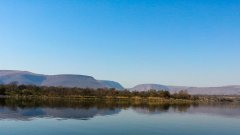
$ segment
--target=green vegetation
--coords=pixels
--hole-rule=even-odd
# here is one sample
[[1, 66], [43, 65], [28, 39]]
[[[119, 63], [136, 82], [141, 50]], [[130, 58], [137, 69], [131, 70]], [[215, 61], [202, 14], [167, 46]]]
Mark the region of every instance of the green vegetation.
[[113, 89], [100, 89], [80, 88], [75, 88], [55, 87], [36, 86], [30, 85], [23, 85], [9, 84], [7, 85], [0, 85], [0, 95], [4, 96], [17, 97], [15, 96], [23, 97], [27, 96], [38, 97], [67, 97], [78, 98], [82, 97], [97, 98], [136, 98], [150, 98], [177, 99], [192, 99], [192, 96], [190, 95], [185, 91], [180, 91], [179, 93], [175, 93], [171, 95], [168, 91], [159, 91], [153, 90], [140, 92], [136, 91], [131, 92], [127, 90], [121, 91], [120, 91]]
[[179, 110], [183, 110], [184, 108], [188, 108], [193, 105], [193, 106], [197, 106], [198, 104], [187, 103], [183, 104], [164, 103], [160, 104], [161, 103], [141, 102], [136, 102], [129, 100], [124, 100], [94, 99], [96, 100], [90, 99], [78, 99], [58, 98], [0, 98], [0, 107], [4, 107], [17, 108], [17, 107], [22, 108], [40, 108], [44, 107], [51, 108], [82, 108], [86, 109], [93, 108], [95, 107], [99, 109], [103, 109], [126, 108], [132, 107], [133, 108], [145, 108], [151, 110], [159, 109], [160, 110], [167, 110], [171, 107], [176, 108], [182, 108]]
[[171, 104], [201, 102], [205, 103], [216, 102], [238, 102], [240, 101], [239, 97], [219, 96], [194, 96], [189, 94], [183, 90], [177, 93], [171, 94], [167, 91], [158, 91], [154, 90], [138, 92], [139, 91], [127, 91], [129, 90], [120, 91], [113, 89], [100, 89], [80, 88], [76, 88], [54, 87], [39, 86], [29, 85], [23, 85], [10, 84], [6, 85], [0, 85], [0, 97], [23, 98], [42, 98], [40, 99], [47, 98], [75, 99], [94, 100], [108, 100], [112, 102], [113, 100], [118, 101], [124, 102], [141, 103], [156, 104], [169, 103]]

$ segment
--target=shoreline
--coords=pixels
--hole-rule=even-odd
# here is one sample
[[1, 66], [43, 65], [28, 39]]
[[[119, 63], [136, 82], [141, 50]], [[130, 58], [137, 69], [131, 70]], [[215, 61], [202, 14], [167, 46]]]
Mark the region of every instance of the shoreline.
[[233, 103], [240, 104], [240, 96], [198, 96], [198, 98], [196, 99], [177, 99], [171, 98], [151, 97], [115, 97], [105, 96], [101, 97], [89, 96], [0, 96], [0, 99], [5, 99], [24, 100], [62, 100], [64, 101], [69, 100], [73, 101], [100, 102], [114, 102], [129, 103], [133, 103], [142, 104], [140, 103], [157, 105], [166, 104], [190, 104], [219, 103]]

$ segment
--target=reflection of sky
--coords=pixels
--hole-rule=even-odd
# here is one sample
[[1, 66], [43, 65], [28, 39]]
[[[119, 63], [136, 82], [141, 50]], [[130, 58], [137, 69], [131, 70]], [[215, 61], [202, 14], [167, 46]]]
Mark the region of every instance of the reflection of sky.
[[60, 120], [60, 122], [58, 118], [34, 118], [33, 120], [29, 121], [2, 119], [0, 122], [0, 130], [1, 134], [12, 135], [24, 135], [28, 134], [35, 135], [98, 135], [159, 135], [161, 134], [166, 135], [239, 135], [240, 130], [239, 127], [240, 123], [240, 119], [235, 117], [225, 117], [221, 115], [214, 116], [206, 114], [201, 114], [197, 113], [193, 115], [185, 112], [174, 112], [170, 113], [166, 112], [160, 113], [156, 113], [156, 115], [148, 115], [141, 113], [136, 112], [137, 109], [129, 108], [124, 110], [123, 110], [116, 115], [112, 115], [96, 116], [86, 121], [82, 120], [74, 119], [70, 119]]
[[[64, 120], [69, 119], [76, 119], [87, 120], [91, 118], [93, 118], [97, 116], [103, 116], [112, 115], [120, 113], [123, 109], [119, 107], [113, 108], [102, 108], [100, 109], [95, 107], [91, 107], [87, 109], [85, 108], [62, 108], [54, 107], [56, 108], [44, 107], [27, 108], [13, 107], [15, 108], [8, 107], [4, 106], [6, 107], [0, 107], [0, 119], [25, 120], [23, 121], [32, 120], [38, 118], [55, 118]], [[174, 114], [189, 114], [200, 115], [198, 114], [213, 116], [215, 115], [223, 117], [235, 117], [240, 118], [240, 106], [238, 105], [209, 105], [189, 106], [191, 105], [183, 106], [169, 106], [165, 105], [165, 106], [143, 107], [139, 106], [135, 107], [130, 107], [125, 110], [130, 110], [135, 112], [136, 114], [151, 115]]]
[[223, 117], [231, 117], [236, 118], [234, 117], [240, 118], [240, 107], [239, 105], [232, 107], [227, 105], [223, 106], [217, 105], [202, 105], [204, 106], [200, 106], [178, 107], [169, 107], [169, 109], [165, 110], [157, 108], [149, 110], [150, 109], [135, 108], [134, 111], [140, 114], [156, 115], [166, 113], [186, 114], [191, 114], [200, 115], [198, 114], [204, 115], [215, 116], [215, 115]]

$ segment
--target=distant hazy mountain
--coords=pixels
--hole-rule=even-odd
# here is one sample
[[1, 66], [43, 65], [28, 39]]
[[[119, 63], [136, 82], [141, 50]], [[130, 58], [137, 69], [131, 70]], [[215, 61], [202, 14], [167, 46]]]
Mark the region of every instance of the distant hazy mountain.
[[154, 89], [155, 90], [168, 90], [170, 89], [166, 86], [158, 84], [141, 84], [139, 85], [138, 85], [130, 89], [132, 91], [146, 91]]
[[88, 76], [78, 75], [48, 75], [44, 81], [43, 81], [41, 85], [46, 86], [56, 86], [71, 87], [88, 88], [95, 88], [93, 89], [100, 88], [104, 88], [105, 86], [92, 77]]
[[187, 90], [188, 92], [189, 93], [193, 95], [201, 94], [202, 95], [240, 95], [240, 86], [234, 85], [230, 86], [214, 87], [194, 87], [178, 86], [168, 86], [171, 92], [176, 92], [180, 90]]
[[179, 86], [168, 86], [157, 84], [140, 84], [142, 85], [138, 85], [130, 89], [132, 91], [147, 91], [152, 89], [157, 90], [167, 90], [171, 93], [178, 92], [181, 90], [187, 90], [189, 94], [194, 95], [240, 95], [240, 86], [236, 85], [229, 86], [215, 87], [197, 87]]
[[89, 88], [95, 88], [93, 89], [100, 88], [114, 88], [119, 89], [121, 85], [115, 82], [108, 81], [110, 83], [107, 83], [107, 81], [102, 82], [103, 81], [99, 81], [90, 76], [78, 75], [47, 75], [37, 74], [25, 71], [2, 70], [0, 70], [0, 71], [0, 84], [7, 84], [15, 82], [19, 84], [27, 84], [42, 86], [55, 86], [70, 87]]
[[112, 81], [104, 80], [99, 80], [99, 82], [108, 88], [114, 88], [118, 90], [124, 90], [124, 88], [120, 83]]
[[45, 80], [47, 76], [36, 74], [30, 72], [24, 71], [18, 71], [4, 70], [0, 70], [0, 82], [3, 84], [7, 84], [11, 83], [16, 82], [19, 84], [28, 84], [41, 85], [44, 80]]
[[[37, 74], [26, 71], [1, 70], [0, 71], [0, 84], [7, 84], [15, 82], [19, 84], [27, 84], [42, 86], [56, 86], [69, 87], [90, 88], [114, 88], [118, 90], [123, 90], [124, 88], [119, 83], [112, 81], [101, 80], [97, 80], [94, 78], [90, 76], [78, 75], [49, 75]], [[171, 92], [172, 93], [177, 92], [181, 90], [187, 90], [190, 94], [195, 95], [199, 94], [204, 95], [240, 95], [240, 86], [236, 85], [219, 87], [198, 87], [176, 86], [168, 86], [157, 84], [142, 84], [134, 87], [129, 90], [134, 91], [147, 91], [152, 89], [159, 90], [167, 90]]]

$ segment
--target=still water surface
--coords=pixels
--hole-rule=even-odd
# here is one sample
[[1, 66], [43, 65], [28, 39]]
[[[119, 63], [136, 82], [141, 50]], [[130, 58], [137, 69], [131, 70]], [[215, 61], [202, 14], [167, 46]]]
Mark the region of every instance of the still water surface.
[[4, 135], [240, 135], [240, 105], [236, 104], [186, 105], [158, 105], [152, 106], [143, 104], [139, 105], [134, 104], [104, 103], [95, 102], [51, 101], [33, 101], [1, 99], [0, 102], [0, 133]]

